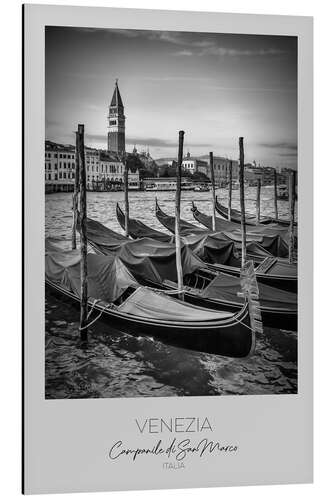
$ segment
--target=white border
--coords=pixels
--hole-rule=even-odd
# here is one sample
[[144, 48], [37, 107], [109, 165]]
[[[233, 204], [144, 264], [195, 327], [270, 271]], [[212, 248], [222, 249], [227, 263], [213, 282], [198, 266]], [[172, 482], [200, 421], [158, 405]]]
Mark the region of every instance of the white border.
[[[259, 484], [311, 481], [312, 475], [312, 132], [312, 20], [308, 18], [159, 11], [151, 11], [43, 6], [27, 6], [26, 10], [25, 143], [25, 228], [26, 282], [25, 351], [26, 367], [25, 378], [26, 492], [90, 491], [116, 489], [159, 488], [245, 484]], [[134, 417], [151, 413], [161, 415], [203, 414], [202, 398], [163, 398], [80, 401], [44, 401], [44, 337], [43, 296], [37, 293], [43, 291], [44, 199], [44, 25], [70, 25], [75, 26], [181, 30], [265, 34], [299, 35], [299, 209], [300, 305], [299, 348], [299, 395], [293, 396], [204, 397], [204, 414], [208, 413], [216, 424], [218, 438], [239, 441], [243, 451], [234, 463], [223, 461], [223, 473], [221, 478], [221, 463], [214, 462], [201, 478], [202, 471], [194, 462], [186, 472], [172, 476], [155, 469], [155, 461], [148, 467], [111, 467], [105, 458], [106, 435], [110, 441], [121, 433], [121, 427], [131, 436]], [[99, 429], [93, 437], [89, 433], [91, 418], [99, 418]], [[138, 437], [133, 433], [132, 442]]]

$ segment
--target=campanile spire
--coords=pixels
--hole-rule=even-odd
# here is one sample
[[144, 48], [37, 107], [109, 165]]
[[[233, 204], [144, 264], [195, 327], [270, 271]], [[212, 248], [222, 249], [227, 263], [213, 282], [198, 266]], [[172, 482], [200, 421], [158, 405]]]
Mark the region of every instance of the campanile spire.
[[124, 107], [120, 93], [118, 85], [118, 77], [115, 81], [115, 86], [111, 102], [109, 106], [108, 121], [108, 151], [113, 151], [117, 153], [121, 154], [125, 152], [125, 122]]

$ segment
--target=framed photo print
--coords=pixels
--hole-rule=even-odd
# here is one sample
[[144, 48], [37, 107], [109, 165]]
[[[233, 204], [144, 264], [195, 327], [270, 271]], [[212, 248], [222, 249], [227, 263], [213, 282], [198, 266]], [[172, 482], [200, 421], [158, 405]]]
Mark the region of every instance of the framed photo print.
[[23, 6], [24, 289], [23, 368], [23, 493], [50, 493], [312, 482], [312, 18], [37, 5]]

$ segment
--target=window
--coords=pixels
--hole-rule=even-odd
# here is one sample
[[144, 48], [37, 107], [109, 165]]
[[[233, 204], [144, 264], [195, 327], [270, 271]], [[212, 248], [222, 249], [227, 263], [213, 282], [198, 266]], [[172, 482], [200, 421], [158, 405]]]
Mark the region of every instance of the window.
[[58, 180], [58, 176], [56, 172], [55, 175], [55, 180]]
[[63, 177], [65, 180], [66, 178], [66, 172], [64, 172]]
[[62, 179], [62, 172], [60, 172], [59, 175], [59, 179]]

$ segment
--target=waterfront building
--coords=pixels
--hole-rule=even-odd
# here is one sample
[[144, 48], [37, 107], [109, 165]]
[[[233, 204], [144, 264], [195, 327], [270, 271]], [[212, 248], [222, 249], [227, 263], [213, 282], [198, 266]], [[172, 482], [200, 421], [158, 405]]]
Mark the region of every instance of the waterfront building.
[[[124, 165], [116, 155], [104, 150], [100, 150], [85, 146], [86, 179], [88, 191], [98, 191], [123, 190], [124, 176]], [[49, 141], [45, 141], [45, 192], [69, 191], [73, 191], [74, 187], [75, 169], [75, 147], [72, 145], [65, 145], [56, 143]], [[128, 181], [129, 189], [136, 190], [140, 188], [139, 171], [129, 171]]]
[[[238, 161], [228, 159], [228, 158], [217, 156], [213, 156], [213, 163], [215, 182], [216, 186], [222, 186], [226, 184], [228, 180], [229, 164], [232, 160], [232, 172], [234, 181], [238, 181], [239, 169], [239, 165]], [[209, 156], [207, 155], [201, 158], [206, 161], [206, 166], [199, 166], [197, 171], [204, 173], [211, 180], [211, 172], [209, 164]]]
[[118, 81], [116, 80], [114, 92], [109, 106], [108, 119], [108, 127], [107, 144], [107, 148], [110, 153], [115, 152], [120, 155], [125, 153], [125, 121], [124, 108], [118, 85]]
[[61, 191], [69, 191], [73, 190], [72, 186], [73, 186], [75, 174], [75, 147], [70, 145], [57, 144], [50, 141], [45, 141], [45, 188], [46, 192]]
[[189, 152], [188, 152], [182, 163], [182, 166], [184, 170], [192, 174], [196, 173], [197, 172], [201, 172], [206, 173], [206, 171], [208, 167], [208, 163], [205, 161], [191, 156]]

